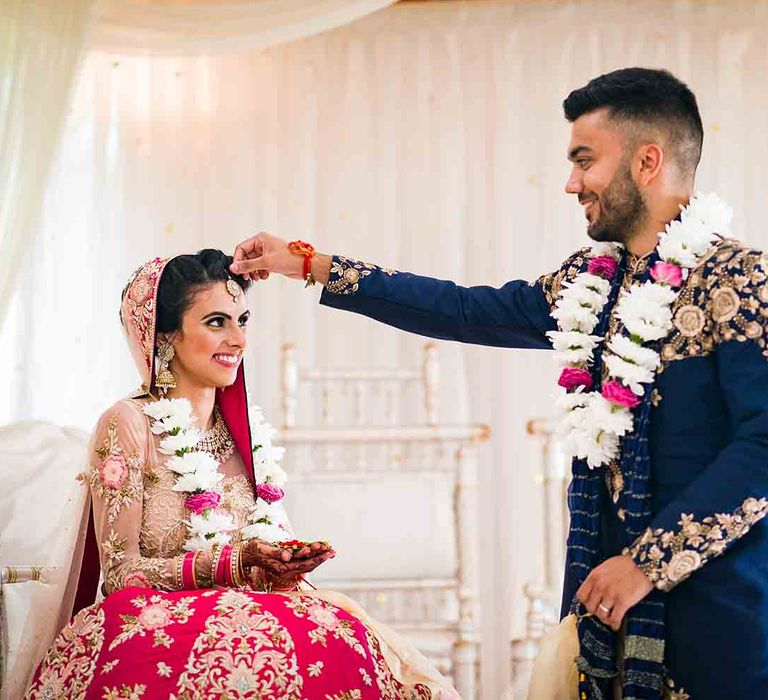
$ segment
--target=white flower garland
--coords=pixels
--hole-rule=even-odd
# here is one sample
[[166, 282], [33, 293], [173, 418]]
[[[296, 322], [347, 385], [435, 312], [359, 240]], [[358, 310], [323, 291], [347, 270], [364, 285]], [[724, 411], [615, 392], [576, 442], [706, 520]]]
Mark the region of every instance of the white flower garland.
[[547, 333], [556, 352], [556, 359], [562, 370], [558, 384], [567, 390], [557, 401], [562, 413], [558, 431], [565, 449], [594, 468], [608, 464], [620, 454], [620, 438], [634, 431], [632, 408], [639, 404], [648, 386], [654, 382], [660, 362], [660, 354], [647, 345], [665, 337], [672, 328], [672, 307], [690, 270], [696, 267], [719, 235], [729, 235], [732, 210], [714, 194], [704, 195], [697, 193], [686, 207], [682, 207], [680, 219], [670, 222], [660, 234], [657, 249], [660, 259], [651, 270], [652, 281], [632, 285], [618, 300], [616, 313], [628, 335], [615, 335], [604, 348], [603, 359], [609, 374], [600, 391], [592, 391], [592, 380], [589, 368], [594, 363], [594, 348], [605, 339], [592, 334], [598, 323], [611, 287], [610, 280], [616, 273], [622, 248], [621, 244], [595, 244], [587, 272], [577, 275], [573, 282], [564, 284], [552, 315], [558, 321], [558, 330]]
[[[193, 426], [192, 406], [187, 399], [162, 399], [145, 404], [143, 411], [150, 417], [152, 433], [161, 436], [159, 451], [170, 456], [165, 465], [177, 475], [173, 491], [187, 494], [186, 505], [191, 512], [186, 523], [190, 529], [190, 535], [184, 546], [185, 551], [209, 551], [213, 545], [228, 543], [235, 528], [233, 517], [218, 507], [222, 499], [221, 484], [225, 476], [218, 471], [219, 464], [210, 452], [195, 449], [203, 434]], [[271, 542], [282, 542], [290, 539], [287, 516], [280, 502], [284, 496], [282, 486], [288, 478], [278, 463], [282, 458], [284, 449], [272, 446], [272, 439], [276, 431], [264, 421], [261, 409], [254, 407], [250, 414], [256, 484], [256, 504], [248, 517], [248, 524], [239, 532], [244, 540], [256, 538]]]

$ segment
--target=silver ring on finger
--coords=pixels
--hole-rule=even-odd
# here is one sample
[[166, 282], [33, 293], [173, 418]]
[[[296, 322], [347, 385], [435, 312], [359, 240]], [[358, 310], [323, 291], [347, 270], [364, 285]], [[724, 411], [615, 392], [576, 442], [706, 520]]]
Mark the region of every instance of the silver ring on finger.
[[611, 607], [604, 605], [602, 603], [598, 605], [598, 609], [602, 612], [607, 615], [610, 614], [610, 613], [612, 609], [612, 605]]

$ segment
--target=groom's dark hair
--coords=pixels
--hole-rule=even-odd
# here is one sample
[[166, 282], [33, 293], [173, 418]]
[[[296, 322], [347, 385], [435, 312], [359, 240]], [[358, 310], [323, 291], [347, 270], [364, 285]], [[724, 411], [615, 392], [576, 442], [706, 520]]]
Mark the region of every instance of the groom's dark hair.
[[562, 103], [566, 119], [571, 123], [585, 114], [607, 107], [608, 118], [627, 127], [630, 133], [641, 139], [648, 128], [661, 132], [682, 174], [692, 177], [700, 160], [703, 140], [703, 127], [695, 96], [688, 86], [666, 70], [633, 67], [616, 70], [596, 77], [583, 87], [573, 90]]

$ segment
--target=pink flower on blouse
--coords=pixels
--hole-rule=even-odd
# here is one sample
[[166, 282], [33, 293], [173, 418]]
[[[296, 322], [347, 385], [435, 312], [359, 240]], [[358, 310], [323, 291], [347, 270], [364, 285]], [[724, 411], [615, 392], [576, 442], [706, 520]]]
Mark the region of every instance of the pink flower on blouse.
[[640, 399], [633, 391], [616, 380], [609, 380], [603, 384], [601, 391], [604, 398], [615, 405], [630, 409], [634, 408], [640, 403]]
[[221, 501], [221, 495], [218, 493], [209, 491], [198, 494], [194, 494], [188, 497], [185, 502], [187, 508], [188, 508], [198, 515], [202, 514], [205, 510], [212, 509], [216, 509], [219, 505]]
[[610, 280], [614, 277], [618, 268], [618, 263], [613, 257], [607, 256], [598, 256], [591, 259], [588, 265], [588, 273]]
[[651, 269], [650, 274], [653, 279], [658, 282], [667, 284], [672, 287], [677, 287], [681, 285], [683, 280], [682, 275], [682, 269], [677, 265], [673, 263], [658, 261]]
[[128, 474], [128, 469], [126, 461], [122, 455], [116, 454], [109, 454], [102, 462], [99, 472], [103, 483], [109, 488], [118, 489], [122, 486], [126, 479]]
[[148, 630], [153, 630], [161, 628], [169, 624], [172, 618], [170, 611], [166, 607], [161, 604], [154, 604], [145, 606], [138, 616], [138, 620], [143, 627]]
[[151, 584], [145, 575], [141, 572], [132, 572], [124, 578], [123, 587], [125, 588], [133, 586], [145, 588], [151, 588]]
[[582, 368], [576, 368], [568, 367], [563, 369], [557, 383], [570, 392], [583, 385], [587, 391], [591, 389], [593, 382], [591, 375], [588, 371]]
[[276, 485], [268, 483], [257, 485], [256, 490], [257, 497], [271, 504], [284, 498], [284, 490]]

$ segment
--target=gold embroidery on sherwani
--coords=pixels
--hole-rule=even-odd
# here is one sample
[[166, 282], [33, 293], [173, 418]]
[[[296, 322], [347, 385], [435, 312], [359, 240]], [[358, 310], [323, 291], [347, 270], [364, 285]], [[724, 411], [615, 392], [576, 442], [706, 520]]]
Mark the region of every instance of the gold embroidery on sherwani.
[[683, 513], [679, 522], [680, 529], [671, 531], [648, 528], [628, 551], [640, 568], [658, 589], [668, 591], [687, 578], [709, 560], [722, 554], [730, 543], [746, 534], [755, 523], [763, 519], [768, 513], [768, 498], [757, 499], [750, 497], [731, 513], [722, 513], [705, 517], [700, 521], [695, 521], [692, 515]]
[[572, 255], [564, 262], [560, 269], [555, 272], [544, 275], [540, 277], [532, 284], [540, 286], [547, 302], [552, 310], [562, 288], [564, 282], [572, 282], [578, 274], [586, 269], [586, 265], [590, 254], [591, 248], [583, 248]]
[[332, 262], [329, 279], [325, 289], [334, 294], [353, 294], [358, 291], [360, 281], [377, 270], [390, 276], [396, 275], [398, 271], [388, 268], [382, 268], [370, 263], [341, 256], [337, 256]]
[[733, 239], [720, 239], [710, 254], [690, 274], [673, 306], [673, 332], [662, 342], [660, 374], [672, 362], [693, 357], [705, 356], [713, 352], [720, 342], [755, 340], [768, 358], [768, 294], [765, 255]]

